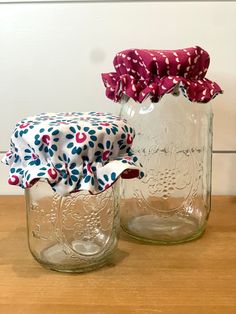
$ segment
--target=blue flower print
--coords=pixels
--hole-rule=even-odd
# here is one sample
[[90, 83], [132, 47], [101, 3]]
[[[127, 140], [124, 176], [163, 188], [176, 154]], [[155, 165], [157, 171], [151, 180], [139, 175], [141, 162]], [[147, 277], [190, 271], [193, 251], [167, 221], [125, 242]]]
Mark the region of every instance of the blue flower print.
[[[106, 119], [101, 120], [101, 118], [97, 117], [96, 116], [90, 119], [91, 121], [92, 126], [96, 126], [98, 130], [105, 130], [105, 131], [109, 136], [112, 132], [115, 136], [118, 131], [118, 126], [117, 124], [113, 122], [113, 116], [111, 115], [106, 115]], [[100, 114], [103, 115], [105, 114]]]
[[112, 185], [110, 184], [114, 183], [117, 178], [117, 174], [114, 172], [112, 172], [112, 173], [108, 175], [108, 174], [103, 175], [103, 176], [102, 180], [100, 177], [98, 180], [99, 185], [98, 187], [99, 191], [102, 191], [107, 189]]
[[113, 151], [113, 143], [112, 145], [111, 141], [107, 140], [104, 146], [102, 143], [100, 143], [98, 144], [98, 148], [102, 149], [97, 151], [96, 151], [94, 155], [95, 155], [96, 159], [94, 160], [97, 162], [107, 162], [112, 154], [113, 154], [112, 149]]
[[24, 150], [25, 154], [24, 159], [25, 161], [29, 161], [28, 165], [32, 166], [36, 165], [34, 166], [39, 166], [41, 162], [39, 156], [35, 153], [34, 149], [30, 148], [28, 148]]
[[20, 183], [20, 178], [24, 176], [24, 170], [21, 168], [17, 168], [13, 167], [10, 169], [10, 173], [9, 177], [8, 182], [10, 185], [20, 185], [18, 186], [23, 187], [22, 183]]
[[126, 149], [126, 152], [130, 152], [129, 151], [133, 142], [133, 140], [135, 136], [134, 131], [132, 127], [127, 127], [127, 125], [125, 125], [122, 129], [123, 131], [120, 137], [121, 138], [118, 142], [118, 144], [120, 148], [120, 150], [122, 150]]
[[82, 145], [87, 141], [89, 147], [93, 148], [95, 146], [95, 142], [97, 141], [96, 131], [86, 126], [81, 128], [78, 124], [77, 126], [71, 126], [69, 129], [71, 133], [67, 134], [66, 137], [67, 139], [72, 140], [68, 143], [67, 148], [71, 149], [71, 153], [74, 155], [75, 154], [81, 154], [82, 150], [86, 150], [88, 148], [86, 144]]
[[14, 135], [16, 138], [21, 137], [25, 134], [26, 134], [30, 131], [29, 130], [34, 128], [34, 125], [29, 122], [25, 121], [27, 122], [21, 121], [21, 123], [20, 124], [16, 126], [16, 128], [14, 132]]
[[[89, 158], [87, 156], [83, 156], [82, 158], [83, 162], [83, 178], [85, 183], [89, 183], [90, 182], [93, 187], [95, 183], [93, 174], [97, 175], [96, 174], [96, 170], [97, 171], [96, 167], [91, 163], [89, 162]], [[78, 190], [81, 186], [81, 185], [79, 182], [77, 185]]]
[[20, 161], [20, 157], [18, 153], [19, 150], [18, 149], [14, 143], [13, 143], [11, 139], [10, 146], [10, 151], [7, 153], [6, 154], [8, 161], [13, 160], [13, 161], [15, 164], [19, 162]]
[[50, 157], [52, 157], [57, 150], [57, 142], [59, 141], [59, 137], [57, 137], [55, 136], [59, 134], [59, 130], [54, 130], [53, 127], [51, 127], [47, 129], [47, 130], [43, 128], [40, 129], [38, 134], [35, 135], [35, 139], [34, 144], [39, 146], [39, 151], [44, 151], [45, 153], [49, 153]]
[[61, 162], [62, 163], [57, 163], [55, 166], [56, 169], [62, 178], [66, 180], [64, 181], [65, 185], [68, 185], [73, 186], [74, 183], [78, 181], [80, 172], [79, 171], [77, 168], [77, 167], [76, 163], [71, 163], [71, 161], [69, 157], [64, 154], [62, 156], [58, 156], [58, 158]]
[[39, 172], [37, 174], [38, 177], [43, 177], [48, 176], [50, 179], [51, 183], [50, 183], [53, 188], [54, 184], [55, 186], [58, 180], [59, 183], [60, 179], [59, 177], [58, 179], [58, 173], [57, 169], [48, 163], [47, 165], [40, 168], [39, 167]]

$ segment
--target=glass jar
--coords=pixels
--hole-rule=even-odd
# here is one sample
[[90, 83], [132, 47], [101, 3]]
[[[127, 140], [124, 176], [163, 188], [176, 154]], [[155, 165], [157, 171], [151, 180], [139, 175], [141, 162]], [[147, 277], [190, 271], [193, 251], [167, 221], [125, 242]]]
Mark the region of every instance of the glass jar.
[[101, 266], [107, 262], [117, 246], [117, 238], [119, 226], [119, 217], [118, 213], [119, 205], [119, 180], [108, 189], [102, 193], [96, 195], [92, 195], [87, 191], [82, 191], [76, 192], [64, 197], [54, 192], [46, 180], [40, 180], [35, 185], [30, 188], [25, 190], [27, 215], [28, 237], [29, 248], [34, 258], [45, 267], [58, 271], [69, 272], [83, 272], [92, 270]]
[[157, 103], [151, 103], [149, 99], [141, 104], [135, 102], [131, 99], [122, 106], [120, 115], [128, 121], [136, 129], [136, 137], [133, 144], [133, 150], [138, 155], [144, 167], [145, 177], [141, 180], [134, 179], [131, 183], [123, 180], [121, 191], [121, 226], [131, 236], [137, 239], [162, 244], [185, 242], [197, 238], [204, 232], [211, 207], [211, 169], [212, 147], [212, 112], [210, 103], [193, 103], [183, 96], [176, 97], [168, 93]]

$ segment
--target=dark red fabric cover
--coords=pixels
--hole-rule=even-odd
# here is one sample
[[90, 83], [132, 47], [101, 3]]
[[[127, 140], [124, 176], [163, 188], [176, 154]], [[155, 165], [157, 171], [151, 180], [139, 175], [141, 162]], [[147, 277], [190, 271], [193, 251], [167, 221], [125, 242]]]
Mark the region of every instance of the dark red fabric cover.
[[164, 94], [174, 92], [178, 94], [180, 90], [191, 101], [205, 103], [209, 101], [222, 91], [218, 84], [205, 78], [210, 62], [210, 58], [208, 53], [199, 46], [177, 50], [159, 50], [131, 49], [120, 52], [116, 55], [113, 62], [116, 72], [102, 74], [102, 78], [106, 88], [106, 96], [116, 102], [126, 99], [131, 98], [140, 103], [149, 96], [152, 102], [158, 102]]

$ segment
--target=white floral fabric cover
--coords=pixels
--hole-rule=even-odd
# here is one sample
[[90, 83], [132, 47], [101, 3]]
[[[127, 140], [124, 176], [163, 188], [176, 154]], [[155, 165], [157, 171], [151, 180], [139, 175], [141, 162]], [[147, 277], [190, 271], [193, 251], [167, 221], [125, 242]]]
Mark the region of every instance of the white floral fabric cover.
[[19, 186], [23, 188], [29, 188], [40, 179], [46, 179], [54, 190], [59, 194], [64, 195], [81, 190], [87, 190], [93, 194], [102, 192], [110, 187], [119, 177], [126, 178], [143, 177], [142, 166], [133, 152], [131, 148], [135, 133], [133, 128], [128, 125], [126, 121], [118, 117], [108, 113], [90, 112], [72, 112], [68, 113], [45, 113], [24, 119], [17, 123], [11, 138], [10, 149], [5, 155], [2, 162], [10, 166], [9, 184]]

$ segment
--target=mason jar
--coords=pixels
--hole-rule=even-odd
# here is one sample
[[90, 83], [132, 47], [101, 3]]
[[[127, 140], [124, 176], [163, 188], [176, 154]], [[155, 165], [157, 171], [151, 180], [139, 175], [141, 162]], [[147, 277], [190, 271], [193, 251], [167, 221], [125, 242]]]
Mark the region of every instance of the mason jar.
[[115, 72], [103, 73], [102, 77], [106, 90], [106, 96], [110, 99], [121, 104], [120, 116], [128, 121], [136, 130], [136, 137], [133, 144], [133, 150], [139, 157], [143, 165], [145, 175], [141, 181], [123, 182], [121, 196], [121, 224], [124, 230], [134, 238], [150, 242], [163, 244], [185, 242], [199, 237], [205, 230], [211, 206], [211, 167], [212, 145], [212, 121], [211, 100], [223, 92], [217, 83], [206, 78], [206, 74], [210, 63], [210, 56], [204, 49], [198, 46], [181, 49], [171, 50], [141, 49], [128, 49], [117, 53], [113, 61]]
[[10, 166], [8, 183], [25, 189], [29, 248], [32, 254], [39, 263], [48, 268], [66, 272], [83, 272], [95, 269], [108, 262], [116, 247], [119, 225], [119, 193], [120, 178], [129, 179], [144, 176], [138, 158], [132, 151], [132, 144], [135, 133], [134, 129], [118, 116], [109, 113], [93, 112], [66, 112], [62, 113], [44, 113], [31, 117], [26, 118], [18, 122], [11, 137], [10, 149], [5, 155], [2, 161]]
[[131, 99], [121, 107], [120, 115], [133, 125], [137, 134], [133, 144], [133, 150], [137, 154], [144, 168], [145, 176], [140, 180], [134, 179], [131, 184], [126, 181], [122, 181], [121, 194], [121, 226], [129, 235], [140, 240], [161, 243], [177, 243], [191, 240], [200, 236], [205, 230], [211, 207], [211, 170], [212, 148], [212, 115], [211, 103], [190, 103], [186, 97], [167, 94], [157, 104], [148, 100], [140, 104]]
[[67, 196], [62, 196], [53, 191], [48, 183], [44, 180], [40, 180], [35, 185], [30, 188], [25, 190], [27, 218], [28, 240], [29, 248], [34, 258], [45, 267], [58, 271], [69, 272], [85, 272], [102, 266], [109, 261], [117, 246], [117, 241], [119, 226], [119, 180], [104, 192], [96, 195], [92, 195], [87, 191], [81, 191], [73, 193]]

